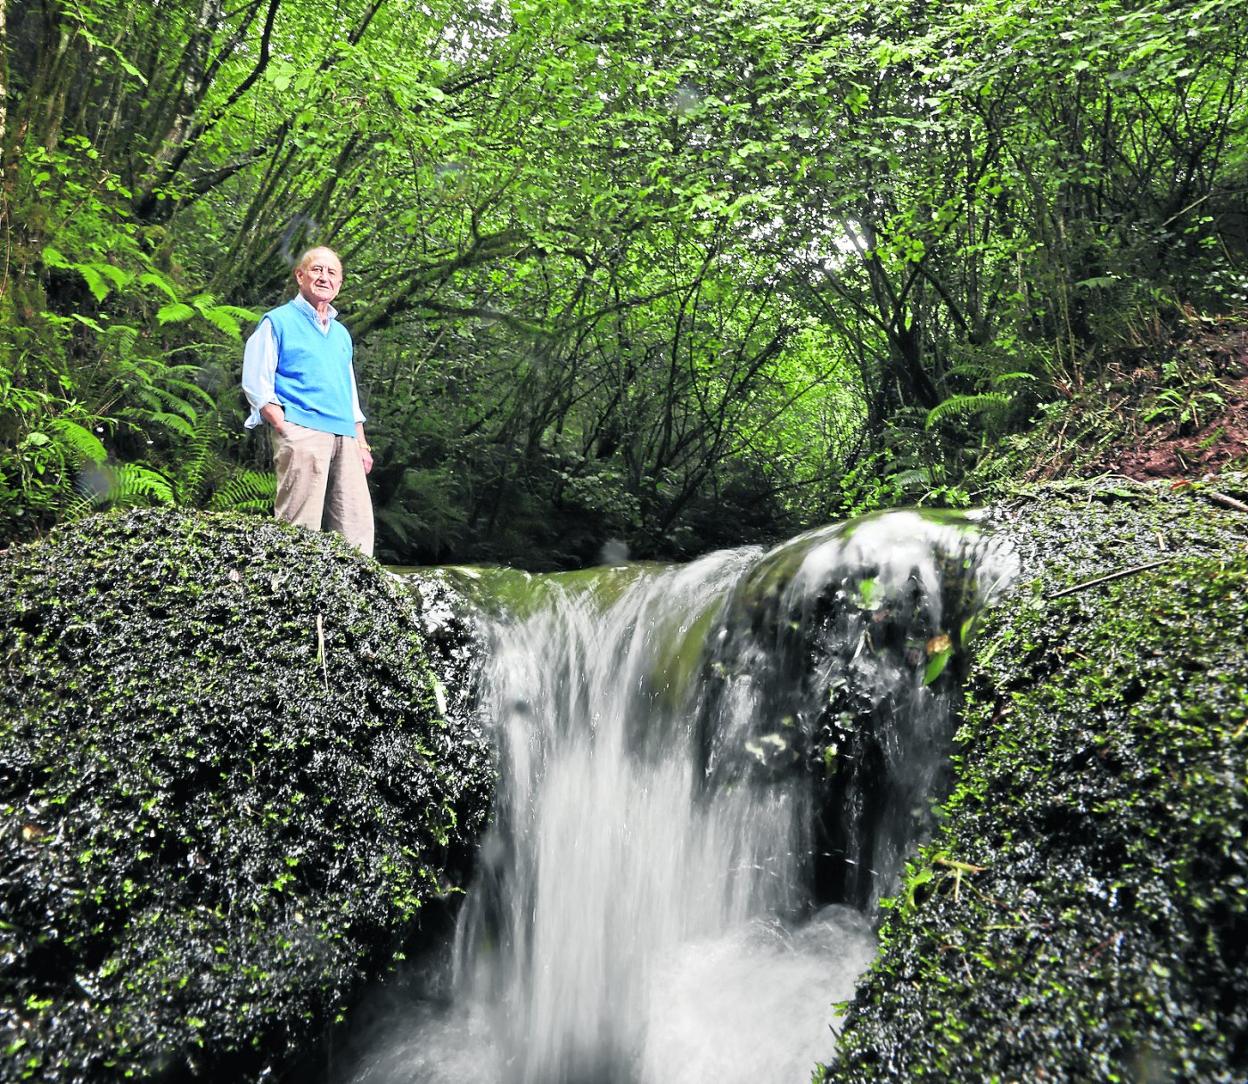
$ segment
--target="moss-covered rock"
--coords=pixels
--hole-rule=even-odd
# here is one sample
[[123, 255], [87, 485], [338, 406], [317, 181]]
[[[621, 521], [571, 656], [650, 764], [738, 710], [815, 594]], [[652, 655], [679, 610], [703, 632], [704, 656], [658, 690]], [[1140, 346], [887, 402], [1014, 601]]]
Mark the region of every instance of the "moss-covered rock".
[[0, 559], [0, 895], [0, 1080], [273, 1079], [315, 1048], [324, 1030], [411, 937], [423, 902], [446, 893], [485, 814], [491, 774], [481, 736], [442, 715], [439, 690], [423, 649], [418, 596], [336, 538], [255, 519], [137, 511], [84, 522]]
[[[991, 618], [970, 677], [955, 791], [945, 807], [943, 828], [914, 863], [882, 931], [883, 950], [850, 1009], [829, 1081], [862, 1084], [890, 1081], [1242, 1081], [1248, 1077], [1248, 671], [1248, 516], [1223, 511], [1199, 495], [1101, 485], [1011, 502], [1000, 518], [1018, 542], [1026, 571], [1018, 591]], [[1166, 564], [1089, 587], [1086, 580], [1159, 560]]]

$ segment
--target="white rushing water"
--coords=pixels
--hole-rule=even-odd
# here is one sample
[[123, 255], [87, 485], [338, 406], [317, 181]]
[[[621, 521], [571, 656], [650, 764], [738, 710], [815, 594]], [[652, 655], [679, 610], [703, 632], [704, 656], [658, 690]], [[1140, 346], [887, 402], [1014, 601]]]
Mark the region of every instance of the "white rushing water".
[[[850, 906], [816, 906], [812, 879], [814, 794], [809, 772], [766, 770], [771, 754], [796, 742], [796, 710], [777, 691], [777, 654], [808, 651], [817, 598], [862, 588], [883, 600], [911, 591], [930, 626], [941, 627], [939, 554], [964, 554], [966, 531], [907, 514], [812, 533], [768, 555], [752, 549], [716, 554], [682, 567], [634, 566], [532, 580], [525, 613], [495, 622], [481, 705], [498, 734], [499, 782], [493, 825], [481, 846], [477, 878], [459, 919], [450, 1003], [424, 1002], [407, 1008], [351, 1070], [354, 1084], [687, 1084], [806, 1083], [816, 1061], [831, 1059], [835, 1040], [833, 1003], [848, 998], [875, 950], [869, 920]], [[947, 723], [947, 705], [923, 686], [922, 670], [875, 663], [854, 679], [876, 703], [897, 699], [892, 683], [907, 683], [908, 714]], [[822, 635], [858, 643], [848, 668], [864, 669], [880, 603], [870, 600]], [[836, 651], [824, 651], [815, 676], [815, 711], [839, 679]], [[771, 590], [779, 633], [756, 636], [748, 627]], [[892, 838], [872, 852], [899, 864], [901, 844]], [[751, 635], [749, 650], [728, 647]], [[905, 753], [906, 738], [888, 744]], [[916, 801], [913, 782], [903, 800]]]

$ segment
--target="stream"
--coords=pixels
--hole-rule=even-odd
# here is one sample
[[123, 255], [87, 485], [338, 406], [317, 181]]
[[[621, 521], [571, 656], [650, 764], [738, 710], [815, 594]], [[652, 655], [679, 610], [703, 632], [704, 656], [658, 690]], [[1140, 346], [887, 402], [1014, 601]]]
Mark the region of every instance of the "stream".
[[770, 551], [753, 548], [716, 553], [682, 566], [633, 564], [539, 577], [507, 570], [446, 570], [462, 591], [476, 599], [490, 644], [477, 707], [496, 739], [499, 779], [493, 818], [453, 935], [410, 997], [392, 998], [353, 1042], [341, 1084], [745, 1084], [764, 1080], [802, 1084], [835, 1049], [836, 1002], [848, 999], [875, 951], [873, 923], [879, 899], [895, 890], [905, 857], [932, 827], [931, 805], [947, 783], [960, 646], [1011, 576], [1011, 557], [969, 521], [952, 515], [893, 512], [812, 531]]

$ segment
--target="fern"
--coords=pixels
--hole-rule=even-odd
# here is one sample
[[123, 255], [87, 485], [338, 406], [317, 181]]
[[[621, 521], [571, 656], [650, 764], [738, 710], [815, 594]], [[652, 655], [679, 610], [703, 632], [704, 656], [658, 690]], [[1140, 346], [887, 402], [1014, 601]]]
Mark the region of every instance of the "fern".
[[79, 479], [74, 483], [77, 491], [67, 505], [62, 509], [60, 517], [62, 522], [75, 522], [96, 511], [103, 505], [100, 496]]
[[1001, 411], [1007, 407], [1011, 400], [1009, 395], [1001, 392], [986, 392], [975, 394], [951, 396], [930, 410], [927, 415], [925, 427], [929, 430], [946, 419], [957, 418], [965, 418], [977, 413]]
[[172, 505], [174, 501], [173, 486], [169, 479], [158, 471], [139, 463], [120, 463], [93, 467], [79, 474], [74, 485], [76, 495], [63, 510], [63, 519], [72, 521], [104, 508], [156, 505]]
[[899, 491], [903, 491], [917, 485], [927, 486], [931, 484], [931, 472], [923, 468], [912, 468], [887, 476], [887, 482]]
[[420, 520], [408, 511], [386, 507], [378, 510], [376, 515], [378, 526], [384, 528], [398, 539], [403, 546], [410, 546], [412, 541], [408, 526], [420, 526]]
[[140, 284], [154, 286], [166, 295], [171, 302], [177, 302], [177, 294], [172, 282], [163, 275], [154, 271], [148, 271], [138, 276], [137, 280]]
[[104, 262], [96, 262], [91, 265], [96, 271], [110, 281], [115, 289], [122, 290], [134, 279], [133, 273], [111, 264]]
[[963, 361], [952, 365], [943, 372], [942, 377], [943, 381], [950, 381], [956, 378], [961, 379], [968, 378], [974, 382], [983, 379], [986, 365], [980, 359], [972, 361]]
[[215, 491], [209, 503], [209, 508], [217, 511], [266, 512], [271, 510], [277, 487], [275, 473], [250, 470], [241, 470]]
[[72, 458], [76, 458], [79, 462], [103, 463], [107, 456], [103, 443], [99, 439], [91, 430], [78, 423], [62, 417], [50, 419], [46, 427], [60, 438], [60, 442], [72, 452]]
[[[192, 377], [200, 371], [196, 368], [189, 366], [177, 366], [170, 368], [168, 375], [164, 376], [163, 381], [165, 388], [184, 392], [188, 398], [184, 401], [189, 405], [192, 400], [198, 400], [209, 408], [215, 408], [216, 402], [207, 391], [192, 379], [184, 379], [173, 374], [185, 372]], [[189, 406], [192, 415], [196, 412], [194, 406]]]
[[150, 416], [151, 421], [165, 429], [189, 440], [193, 440], [196, 434], [196, 427], [182, 415], [161, 411], [153, 411]]
[[1036, 378], [1034, 374], [1024, 371], [1013, 371], [994, 375], [991, 380], [992, 386], [998, 388], [1010, 383], [1016, 383], [1030, 381], [1034, 381]]
[[180, 506], [201, 506], [205, 493], [205, 479], [211, 466], [216, 460], [216, 448], [222, 434], [219, 418], [215, 411], [201, 416], [194, 427], [189, 446], [185, 451], [181, 466], [174, 480], [174, 488]]
[[171, 302], [164, 305], [158, 310], [156, 317], [159, 324], [178, 323], [191, 319], [195, 314], [195, 310], [188, 304], [181, 302]]
[[108, 497], [109, 503], [115, 506], [127, 507], [153, 504], [170, 505], [174, 503], [173, 489], [169, 479], [156, 470], [137, 463], [123, 463], [114, 468], [111, 488]]
[[241, 339], [241, 324], [232, 314], [217, 306], [201, 305], [196, 308], [201, 316], [218, 330], [234, 339]]

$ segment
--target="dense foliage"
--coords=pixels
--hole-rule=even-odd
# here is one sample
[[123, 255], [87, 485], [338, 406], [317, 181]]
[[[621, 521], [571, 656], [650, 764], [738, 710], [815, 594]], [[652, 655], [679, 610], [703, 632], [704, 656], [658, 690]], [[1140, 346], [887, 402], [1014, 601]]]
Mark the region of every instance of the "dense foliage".
[[271, 487], [261, 442], [242, 438], [237, 380], [241, 342], [254, 315], [289, 293], [293, 254], [309, 240], [336, 245], [348, 267], [343, 316], [359, 342], [358, 368], [380, 466], [374, 476], [382, 555], [405, 560], [474, 555], [557, 565], [587, 558], [611, 535], [646, 553], [681, 552], [911, 498], [964, 501], [958, 482], [1000, 435], [1062, 412], [1069, 397], [1101, 393], [1113, 357], [1149, 346], [1165, 323], [1244, 302], [1248, 9], [1236, 0], [870, 5], [858, 0], [771, 2], [452, 0], [3, 0], [0, 4], [0, 349], [0, 532], [24, 537], [101, 504], [144, 502], [263, 508]]
[[[1012, 604], [992, 614], [972, 671], [955, 790], [942, 812], [947, 823], [915, 861], [882, 931], [882, 952], [852, 1005], [829, 1082], [1008, 1080], [1242, 1081], [1248, 1064], [1248, 857], [1243, 846], [1248, 800], [1243, 771], [1248, 674], [1243, 651], [1248, 578], [1242, 514], [1220, 512], [1198, 497], [1083, 487], [1006, 507], [1003, 524], [1021, 545], [1026, 579]], [[1108, 568], [1133, 575], [1086, 587]]]
[[426, 658], [421, 608], [412, 593], [335, 537], [239, 517], [135, 509], [61, 529], [0, 559], [0, 805], [0, 1079], [69, 1082], [145, 1079], [257, 1080], [316, 1056], [326, 1028], [413, 937], [427, 904], [453, 891], [487, 810], [492, 769], [483, 736], [453, 710]]

